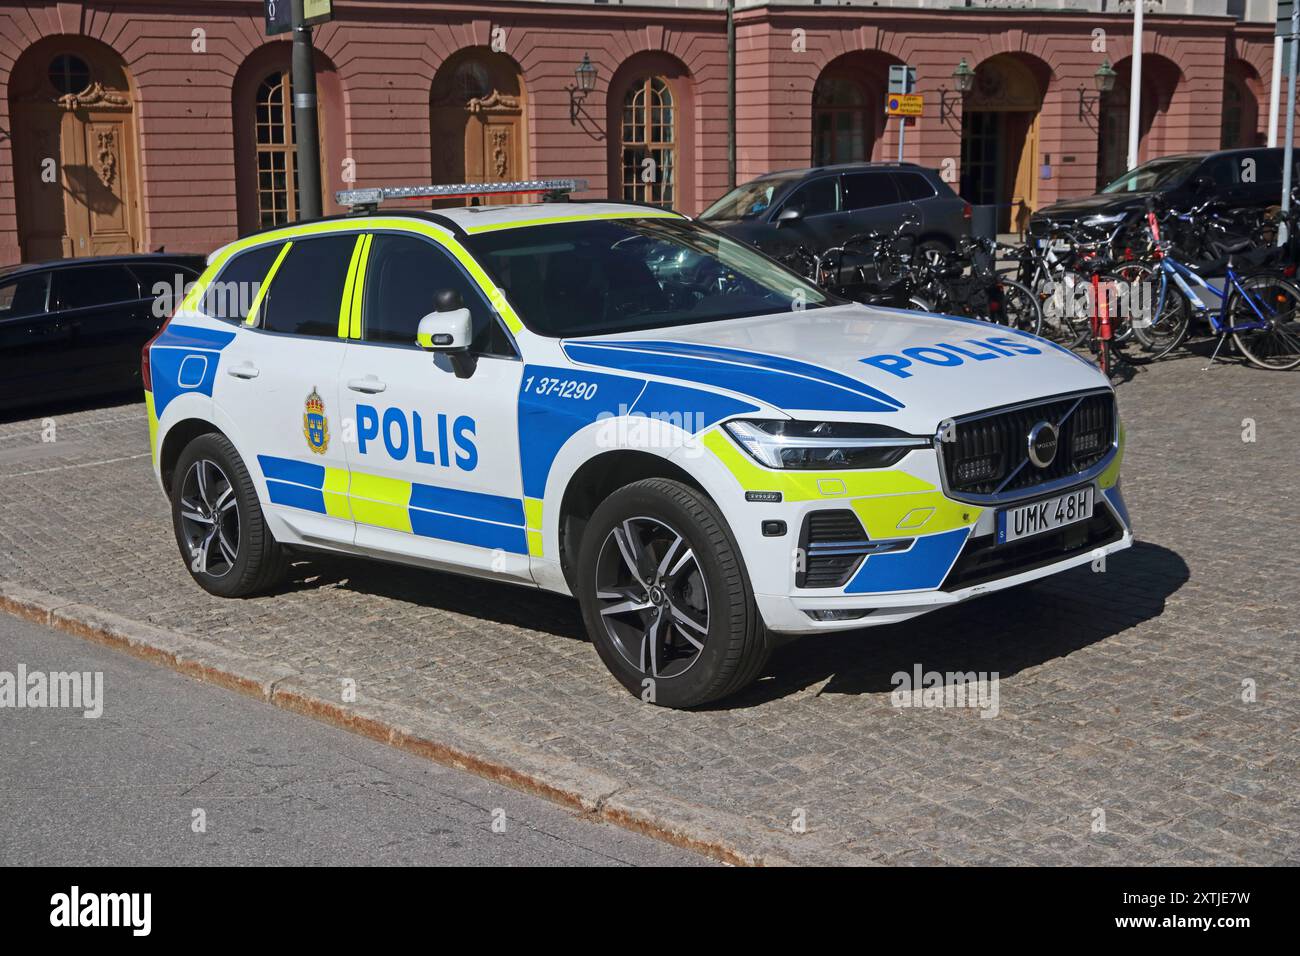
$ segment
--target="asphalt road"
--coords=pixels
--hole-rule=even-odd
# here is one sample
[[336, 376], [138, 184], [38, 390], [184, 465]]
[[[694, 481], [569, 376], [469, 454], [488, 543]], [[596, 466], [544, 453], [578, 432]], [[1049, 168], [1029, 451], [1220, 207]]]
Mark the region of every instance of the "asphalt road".
[[103, 672], [102, 716], [87, 719], [81, 709], [0, 709], [0, 865], [314, 865], [702, 865], [711, 860], [582, 816], [548, 802], [397, 751], [378, 743], [189, 678], [64, 633], [0, 614], [0, 671], [15, 676], [21, 663], [29, 673], [62, 671]]

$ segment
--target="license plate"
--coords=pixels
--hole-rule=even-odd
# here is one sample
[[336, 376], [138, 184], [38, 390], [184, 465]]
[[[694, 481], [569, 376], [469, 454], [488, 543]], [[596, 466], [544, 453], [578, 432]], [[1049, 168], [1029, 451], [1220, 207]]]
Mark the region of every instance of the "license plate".
[[1053, 530], [1091, 518], [1093, 513], [1093, 486], [1088, 486], [1059, 496], [999, 511], [997, 516], [998, 526], [998, 543], [1005, 543]]

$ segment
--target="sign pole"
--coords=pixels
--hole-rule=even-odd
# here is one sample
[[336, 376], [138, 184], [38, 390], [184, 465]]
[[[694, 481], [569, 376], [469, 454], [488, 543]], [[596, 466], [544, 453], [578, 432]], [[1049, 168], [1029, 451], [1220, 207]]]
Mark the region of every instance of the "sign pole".
[[1292, 3], [1290, 22], [1289, 40], [1290, 54], [1288, 66], [1288, 84], [1286, 138], [1284, 149], [1283, 177], [1281, 201], [1282, 222], [1278, 231], [1278, 246], [1285, 245], [1289, 238], [1286, 217], [1290, 209], [1294, 150], [1297, 70], [1297, 45], [1300, 40], [1300, 3]]
[[299, 200], [298, 215], [299, 220], [320, 218], [322, 211], [317, 90], [313, 56], [312, 28], [304, 22], [304, 0], [292, 0], [293, 41], [292, 46], [292, 73], [291, 77], [295, 128], [296, 168]]
[[1131, 170], [1138, 165], [1141, 97], [1143, 10], [1145, 0], [1133, 0], [1134, 10], [1134, 18], [1129, 95], [1130, 99], [1129, 115], [1127, 168]]

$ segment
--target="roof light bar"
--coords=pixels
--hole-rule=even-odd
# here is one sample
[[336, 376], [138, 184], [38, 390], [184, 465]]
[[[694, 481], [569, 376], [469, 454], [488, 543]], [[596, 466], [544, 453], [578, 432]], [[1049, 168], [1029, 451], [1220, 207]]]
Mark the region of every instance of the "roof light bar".
[[479, 196], [542, 193], [547, 200], [561, 198], [571, 192], [584, 191], [589, 187], [586, 179], [569, 179], [541, 180], [489, 183], [473, 183], [409, 186], [378, 187], [341, 190], [334, 194], [338, 205], [351, 207], [355, 211], [364, 211], [376, 208], [382, 202], [389, 199], [430, 199]]

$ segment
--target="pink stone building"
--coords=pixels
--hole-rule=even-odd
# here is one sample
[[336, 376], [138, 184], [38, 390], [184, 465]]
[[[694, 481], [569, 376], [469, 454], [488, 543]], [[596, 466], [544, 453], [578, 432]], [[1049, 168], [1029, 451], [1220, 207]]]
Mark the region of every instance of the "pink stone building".
[[[591, 194], [649, 200], [697, 213], [728, 186], [727, 43], [723, 0], [495, 0], [491, 5], [453, 0], [336, 0], [337, 21], [316, 29], [325, 209], [342, 186], [581, 176], [590, 180]], [[295, 217], [289, 42], [264, 36], [263, 4], [253, 0], [0, 0], [0, 263], [135, 250], [206, 251], [253, 228]], [[1131, 16], [1110, 0], [879, 0], [878, 5], [737, 0], [737, 175], [740, 182], [769, 170], [897, 155], [897, 123], [882, 114], [889, 65], [915, 66], [925, 112], [905, 134], [905, 158], [939, 168], [970, 201], [999, 204], [1007, 227], [1056, 198], [1087, 193], [1125, 167]], [[1163, 0], [1147, 18], [1142, 89], [1141, 157], [1264, 141], [1274, 29], [1270, 0]], [[1105, 58], [1119, 73], [1115, 91], [1098, 98], [1092, 78]], [[575, 71], [586, 54], [598, 73], [590, 94], [576, 92]], [[971, 93], [953, 93], [953, 71], [963, 58], [977, 75]], [[657, 172], [652, 183], [641, 182], [647, 157]]]

